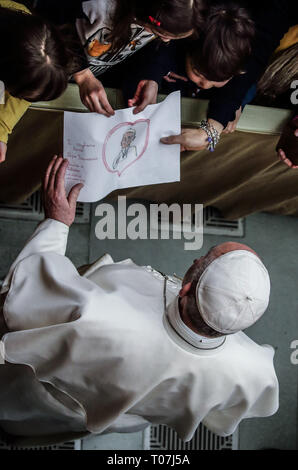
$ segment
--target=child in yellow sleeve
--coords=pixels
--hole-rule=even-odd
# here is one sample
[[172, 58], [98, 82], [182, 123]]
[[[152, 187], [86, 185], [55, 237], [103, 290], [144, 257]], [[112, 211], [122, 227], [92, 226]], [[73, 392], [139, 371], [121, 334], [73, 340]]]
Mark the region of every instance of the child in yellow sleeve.
[[[8, 136], [18, 121], [29, 107], [30, 103], [24, 100], [12, 97], [8, 92], [5, 92], [4, 99], [4, 104], [0, 104], [0, 163], [5, 160], [7, 146]], [[22, 11], [29, 14], [29, 10], [23, 5], [12, 1], [4, 0], [0, 0], [0, 7], [13, 9]]]
[[35, 15], [31, 15], [29, 10], [22, 4], [5, 0], [0, 0], [0, 82], [0, 90], [5, 87], [4, 99], [0, 100], [0, 140], [0, 163], [5, 161], [8, 138], [14, 127], [29, 107], [31, 102], [52, 100], [61, 95], [67, 86], [69, 78], [74, 71], [74, 62], [73, 55], [60, 31], [54, 26]]
[[12, 131], [14, 127], [26, 111], [31, 103], [25, 100], [12, 97], [8, 92], [5, 92], [4, 99], [5, 103], [0, 106], [0, 163], [5, 160], [8, 138]]

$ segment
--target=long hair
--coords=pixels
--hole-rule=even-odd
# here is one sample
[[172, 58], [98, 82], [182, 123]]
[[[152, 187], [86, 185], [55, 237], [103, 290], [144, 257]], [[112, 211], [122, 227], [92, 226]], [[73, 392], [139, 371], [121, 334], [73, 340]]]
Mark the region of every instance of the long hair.
[[66, 38], [58, 29], [37, 16], [18, 11], [0, 7], [0, 78], [4, 83], [7, 89], [13, 96], [26, 99], [30, 101], [51, 100], [56, 98], [62, 94], [66, 88], [70, 76], [75, 70], [76, 66], [74, 56], [68, 48]]
[[[131, 33], [131, 24], [135, 23], [150, 25], [156, 32], [165, 33], [169, 33], [175, 36], [179, 36], [188, 32], [194, 29], [194, 34], [199, 32], [203, 27], [205, 15], [207, 8], [206, 4], [204, 0], [151, 0], [146, 2], [138, 0], [117, 0], [116, 8], [113, 17], [113, 30], [110, 37], [113, 49], [119, 49], [130, 41]], [[157, 23], [151, 23], [150, 18], [154, 18]]]
[[246, 62], [251, 52], [255, 29], [254, 23], [248, 11], [235, 3], [231, 2], [226, 4], [222, 3], [210, 6], [203, 33], [200, 35], [198, 40], [193, 42], [190, 48], [190, 59], [192, 67], [210, 81], [216, 81], [220, 82], [230, 79], [231, 77], [244, 71]]
[[298, 51], [298, 42], [288, 48], [278, 52], [273, 56], [267, 68], [258, 83], [258, 94], [263, 95], [273, 100], [278, 96], [288, 91], [293, 80], [298, 79], [298, 65], [297, 61]]

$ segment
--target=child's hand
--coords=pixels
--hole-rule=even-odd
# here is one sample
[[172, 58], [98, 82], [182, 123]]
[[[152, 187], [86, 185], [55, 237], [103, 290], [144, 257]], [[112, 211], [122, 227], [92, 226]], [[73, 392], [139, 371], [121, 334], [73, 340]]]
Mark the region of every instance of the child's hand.
[[235, 116], [236, 116], [234, 121], [229, 122], [226, 127], [226, 128], [221, 132], [225, 134], [232, 133], [235, 131], [239, 120], [241, 116], [242, 111], [242, 107], [240, 105], [240, 108], [236, 111]]
[[292, 160], [288, 159], [285, 153], [282, 149], [278, 149], [278, 156], [280, 160], [284, 162], [287, 166], [293, 169], [297, 169], [298, 167], [298, 165], [294, 165], [291, 161]]
[[152, 80], [143, 80], [139, 82], [137, 89], [133, 98], [128, 100], [128, 106], [131, 107], [136, 106], [134, 110], [133, 109], [133, 114], [136, 114], [144, 110], [148, 104], [155, 104], [157, 100], [158, 88], [158, 83]]
[[174, 83], [178, 80], [182, 80], [183, 81], [188, 82], [188, 79], [184, 76], [182, 76], [170, 71], [169, 73], [164, 76], [163, 77], [164, 80], [170, 83]]
[[287, 124], [284, 128], [280, 139], [278, 143], [276, 148], [279, 159], [289, 167], [292, 169], [298, 169], [298, 159], [297, 148], [298, 140], [297, 142], [298, 134], [298, 115], [289, 122]]
[[92, 112], [96, 112], [104, 115], [108, 117], [114, 115], [114, 111], [109, 102], [106, 93], [102, 84], [93, 74], [88, 68], [82, 71], [74, 74], [74, 78], [79, 87], [80, 92], [80, 96], [83, 104]]
[[0, 163], [4, 162], [6, 158], [7, 146], [7, 144], [3, 142], [0, 142]]
[[[280, 147], [277, 151], [279, 159], [289, 167], [293, 169], [297, 169], [298, 167], [298, 165], [293, 164], [293, 162], [288, 158], [287, 157], [286, 153]], [[298, 137], [298, 127], [294, 132], [295, 137]]]

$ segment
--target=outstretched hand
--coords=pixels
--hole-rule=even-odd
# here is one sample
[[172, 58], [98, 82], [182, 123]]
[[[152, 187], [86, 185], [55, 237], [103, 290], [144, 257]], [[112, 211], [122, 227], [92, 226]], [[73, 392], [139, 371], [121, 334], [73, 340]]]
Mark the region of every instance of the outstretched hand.
[[[166, 137], [161, 138], [160, 141], [161, 143], [169, 145], [174, 144], [180, 144], [181, 152], [186, 151], [198, 151], [202, 150], [207, 149], [209, 145], [207, 133], [203, 129], [199, 128], [183, 128], [180, 135], [173, 135]], [[222, 124], [212, 119], [208, 119], [208, 121], [217, 131], [219, 135], [222, 133], [223, 128]]]
[[186, 151], [202, 150], [207, 148], [209, 144], [207, 138], [208, 137], [205, 131], [201, 129], [183, 128], [181, 135], [173, 135], [166, 137], [160, 139], [161, 143], [169, 145], [174, 144], [180, 144], [181, 152]]
[[46, 218], [50, 218], [61, 222], [66, 225], [71, 226], [75, 218], [76, 204], [80, 191], [84, 185], [80, 183], [75, 185], [71, 190], [68, 196], [66, 196], [65, 185], [65, 175], [68, 164], [68, 160], [64, 159], [61, 157], [54, 156], [47, 169], [43, 183], [43, 200], [45, 215]]
[[158, 83], [152, 80], [143, 80], [139, 82], [137, 89], [133, 98], [128, 100], [128, 106], [131, 107], [135, 106], [135, 109], [133, 110], [133, 114], [137, 114], [145, 109], [147, 105], [151, 104], [155, 104], [157, 100], [158, 88]]

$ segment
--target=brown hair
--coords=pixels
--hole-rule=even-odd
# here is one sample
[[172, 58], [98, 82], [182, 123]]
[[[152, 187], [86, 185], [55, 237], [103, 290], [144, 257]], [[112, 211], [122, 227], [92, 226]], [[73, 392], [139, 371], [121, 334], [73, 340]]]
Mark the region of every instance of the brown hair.
[[208, 337], [214, 338], [219, 337], [224, 335], [218, 332], [206, 324], [201, 315], [197, 305], [196, 298], [196, 287], [199, 280], [201, 276], [205, 270], [213, 260], [217, 257], [213, 249], [210, 249], [208, 253], [202, 261], [199, 266], [195, 266], [187, 272], [183, 280], [183, 284], [191, 282], [191, 288], [187, 294], [187, 302], [185, 307], [187, 315], [190, 320], [192, 325], [197, 329], [199, 333]]
[[191, 44], [189, 55], [192, 67], [196, 71], [204, 76], [207, 80], [220, 82], [230, 79], [231, 77], [244, 71], [245, 64], [251, 52], [252, 42], [255, 32], [254, 23], [246, 9], [232, 2], [227, 4], [219, 4], [211, 6], [205, 23], [204, 30], [199, 39]]
[[298, 77], [297, 54], [298, 56], [298, 42], [288, 48], [278, 52], [273, 56], [267, 68], [258, 83], [258, 94], [267, 96], [269, 98], [273, 99], [290, 89], [291, 82]]
[[20, 11], [0, 7], [0, 78], [4, 83], [7, 89], [13, 96], [26, 99], [30, 101], [51, 100], [61, 95], [66, 88], [70, 75], [80, 66], [73, 60], [74, 55], [67, 46], [67, 37], [58, 29], [37, 16], [28, 14]]
[[[122, 0], [117, 0], [117, 4], [113, 19], [113, 30], [110, 37], [114, 49], [120, 48], [129, 42], [131, 35], [131, 24], [136, 23], [150, 25], [155, 32], [168, 33], [177, 36], [184, 34], [192, 30], [196, 32], [201, 30], [203, 26], [206, 10], [206, 4], [204, 0], [151, 0], [146, 2], [138, 0], [130, 0], [125, 2]], [[151, 23], [149, 16], [155, 19], [157, 23]]]

